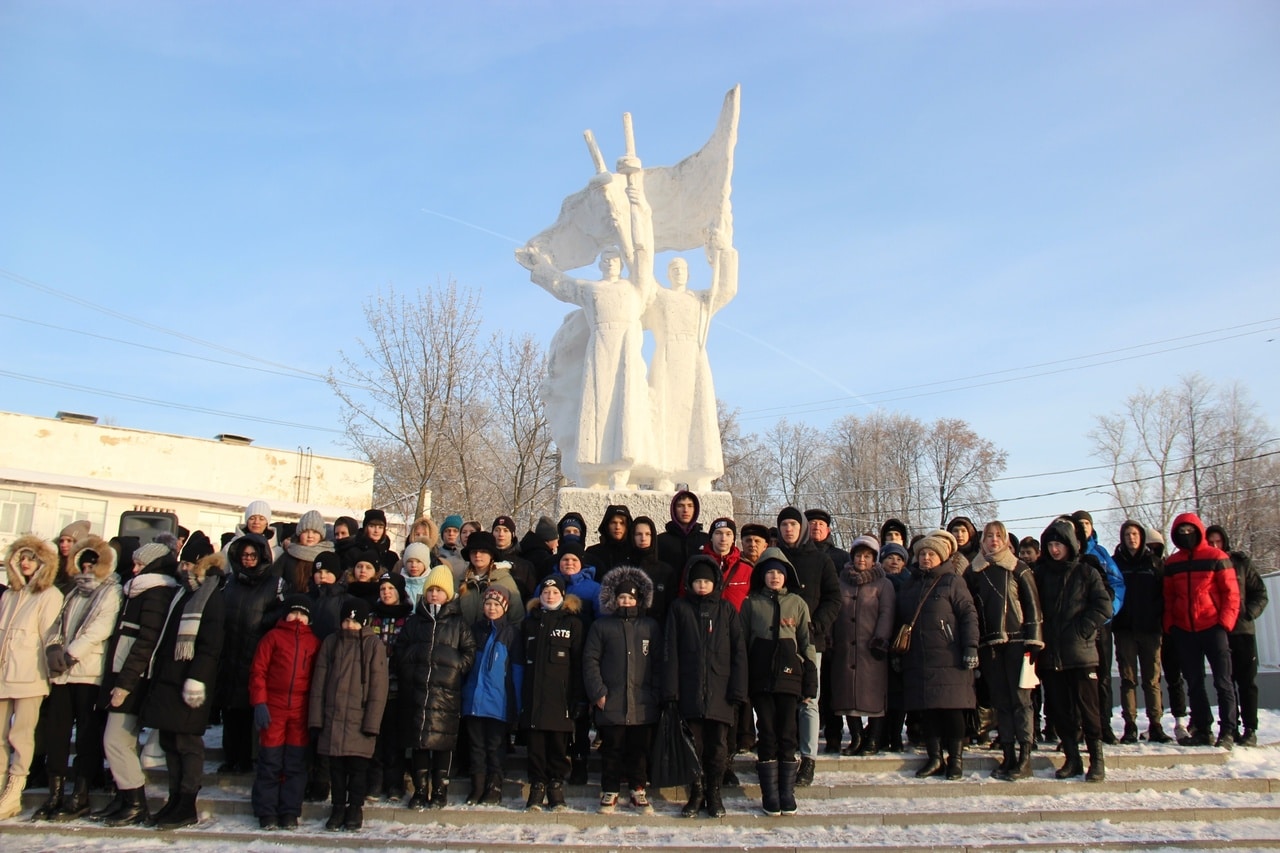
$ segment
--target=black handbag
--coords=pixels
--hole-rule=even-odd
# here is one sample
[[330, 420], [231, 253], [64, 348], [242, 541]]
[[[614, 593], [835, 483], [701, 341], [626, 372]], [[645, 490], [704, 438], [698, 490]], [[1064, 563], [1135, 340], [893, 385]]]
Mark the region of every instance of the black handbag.
[[680, 715], [677, 707], [673, 703], [663, 707], [650, 753], [649, 782], [654, 787], [676, 787], [690, 784], [702, 775], [701, 763], [688, 727]]

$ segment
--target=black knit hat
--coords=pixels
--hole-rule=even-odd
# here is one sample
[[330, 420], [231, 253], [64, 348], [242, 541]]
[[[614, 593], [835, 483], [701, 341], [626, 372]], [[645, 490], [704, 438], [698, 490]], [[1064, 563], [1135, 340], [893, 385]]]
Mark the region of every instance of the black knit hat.
[[341, 560], [336, 552], [326, 551], [316, 555], [313, 568], [313, 573], [322, 570], [332, 573], [336, 578], [342, 574], [342, 569]]
[[686, 568], [687, 572], [687, 583], [690, 588], [695, 580], [710, 580], [713, 584], [719, 581], [719, 572], [715, 560], [704, 555], [696, 555], [690, 559]]
[[381, 575], [378, 580], [379, 590], [383, 584], [391, 584], [397, 591], [401, 600], [405, 600], [406, 590], [405, 581], [403, 575], [387, 572]]
[[517, 533], [516, 524], [510, 516], [506, 515], [499, 515], [493, 522], [490, 528], [491, 531], [499, 527], [504, 527], [510, 531], [514, 537]]
[[1092, 525], [1094, 524], [1091, 514], [1086, 510], [1081, 509], [1074, 512], [1070, 516], [1073, 520], [1078, 522], [1087, 521]]
[[543, 589], [552, 586], [558, 588], [562, 595], [567, 594], [567, 583], [564, 577], [557, 574], [553, 574], [542, 580], [539, 584], [539, 595]]
[[363, 525], [366, 526], [372, 522], [380, 523], [385, 526], [387, 522], [385, 513], [382, 509], [373, 508], [366, 510], [363, 519]]
[[804, 517], [800, 510], [793, 506], [786, 506], [777, 516], [776, 522], [779, 528], [784, 520], [791, 520], [795, 521], [803, 526], [805, 522]]
[[288, 595], [284, 598], [283, 603], [286, 614], [295, 611], [299, 611], [305, 614], [309, 617], [311, 612], [311, 599], [306, 595], [298, 593]]
[[733, 519], [726, 517], [721, 517], [716, 519], [711, 523], [709, 532], [713, 534], [716, 530], [726, 528], [731, 530], [734, 534], [735, 540], [737, 537], [737, 526]]
[[498, 550], [495, 537], [490, 532], [482, 531], [475, 531], [468, 538], [467, 545], [461, 550], [461, 556], [469, 561], [474, 552], [486, 552], [492, 557], [497, 556]]
[[370, 603], [362, 599], [349, 596], [343, 601], [342, 610], [340, 616], [343, 621], [350, 619], [355, 621], [363, 625], [367, 622], [371, 609]]
[[198, 530], [189, 535], [185, 543], [180, 556], [180, 561], [184, 562], [195, 563], [204, 557], [214, 553], [214, 548], [212, 543], [203, 531]]
[[540, 517], [534, 529], [535, 535], [544, 542], [548, 542], [553, 541], [559, 538], [559, 533], [554, 522], [548, 517], [544, 515]]
[[557, 566], [564, 555], [571, 554], [576, 555], [581, 562], [585, 553], [583, 546], [578, 540], [570, 539], [561, 541], [556, 557]]

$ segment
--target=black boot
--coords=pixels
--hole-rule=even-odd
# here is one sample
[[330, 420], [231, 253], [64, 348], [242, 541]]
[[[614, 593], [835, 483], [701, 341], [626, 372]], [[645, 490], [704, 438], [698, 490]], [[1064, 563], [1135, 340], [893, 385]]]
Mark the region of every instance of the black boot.
[[53, 818], [57, 821], [64, 821], [76, 819], [86, 816], [90, 810], [90, 780], [83, 776], [76, 776], [74, 791], [70, 800], [64, 800], [63, 806]]
[[861, 717], [850, 716], [845, 718], [847, 720], [850, 731], [850, 742], [845, 748], [841, 750], [841, 754], [847, 756], [858, 755], [863, 743], [863, 731]]
[[1138, 741], [1138, 730], [1135, 722], [1126, 719], [1124, 726], [1124, 730], [1119, 742], [1126, 745], [1136, 744]]
[[436, 770], [432, 772], [432, 794], [429, 802], [428, 807], [434, 809], [441, 809], [445, 808], [447, 804], [449, 779], [446, 771], [440, 770]]
[[45, 802], [38, 807], [31, 816], [30, 820], [35, 821], [51, 820], [55, 814], [61, 810], [64, 802], [63, 789], [65, 782], [65, 777], [61, 775], [57, 775], [49, 777], [49, 794]]
[[689, 785], [689, 794], [688, 799], [681, 812], [681, 817], [690, 818], [696, 817], [703, 804], [704, 796], [703, 781], [699, 778]]
[[555, 812], [567, 811], [567, 805], [565, 800], [564, 781], [559, 779], [550, 781], [547, 787], [546, 791], [548, 810]]
[[341, 828], [345, 831], [359, 831], [363, 826], [363, 811], [362, 804], [358, 804], [347, 808], [344, 821]]
[[1106, 780], [1106, 772], [1102, 741], [1095, 739], [1087, 739], [1087, 746], [1090, 759], [1090, 765], [1086, 777], [1086, 782], [1101, 782]]
[[992, 771], [991, 776], [1002, 781], [1010, 781], [1010, 774], [1017, 761], [1015, 744], [1010, 741], [1002, 741], [1003, 759], [999, 765]]
[[799, 769], [799, 762], [794, 761], [786, 762], [779, 761], [778, 766], [778, 794], [781, 813], [784, 817], [796, 814], [797, 808], [795, 795], [796, 779]]
[[105, 825], [113, 828], [118, 827], [143, 824], [149, 816], [148, 806], [145, 793], [145, 786], [121, 792], [125, 795], [125, 806], [113, 816], [104, 820]]
[[483, 795], [479, 802], [482, 805], [500, 805], [502, 801], [503, 779], [501, 774], [488, 776], [487, 778]]
[[332, 832], [341, 831], [346, 823], [347, 813], [347, 809], [345, 801], [341, 803], [335, 801], [332, 806], [330, 815], [325, 824], [325, 829]]
[[841, 754], [841, 741], [843, 733], [843, 720], [839, 717], [834, 717], [824, 731], [824, 742], [825, 740], [824, 752], [828, 754]]
[[1163, 729], [1162, 724], [1158, 721], [1151, 721], [1149, 725], [1148, 734], [1148, 742], [1163, 744], [1169, 743], [1173, 740]]
[[1055, 778], [1060, 779], [1066, 779], [1083, 774], [1084, 770], [1079, 750], [1079, 745], [1074, 735], [1061, 739], [1061, 745], [1066, 758], [1062, 766], [1055, 771]]
[[415, 771], [413, 774], [413, 780], [415, 788], [414, 792], [408, 803], [408, 807], [420, 812], [428, 809], [429, 795], [428, 787], [430, 775], [429, 771]]
[[722, 800], [722, 772], [717, 772], [709, 775], [704, 782], [706, 793], [706, 810], [709, 817], [718, 818], [725, 816], [726, 812]]
[[950, 739], [947, 744], [948, 759], [946, 766], [946, 779], [952, 781], [961, 779], [963, 775], [963, 755], [964, 739]]
[[179, 793], [176, 798], [176, 802], [168, 814], [154, 825], [160, 830], [171, 830], [186, 826], [196, 825], [199, 820], [196, 806], [197, 794], [193, 793]]
[[541, 811], [543, 807], [543, 802], [546, 796], [547, 791], [545, 783], [536, 782], [530, 784], [530, 793], [526, 803], [526, 810], [533, 811]]
[[117, 790], [113, 799], [106, 805], [100, 809], [90, 812], [89, 819], [93, 821], [104, 821], [114, 817], [118, 813], [125, 808], [127, 800], [125, 791]]
[[1031, 760], [1032, 743], [1024, 741], [1019, 743], [1017, 747], [1017, 756], [1015, 764], [1005, 777], [1009, 781], [1014, 781], [1020, 779], [1032, 777]]
[[471, 779], [471, 789], [465, 801], [466, 805], [475, 805], [481, 803], [483, 799], [485, 790], [485, 779], [483, 776], [472, 774]]
[[[761, 801], [762, 809], [767, 816], [775, 817], [781, 814], [779, 783], [779, 762], [773, 761], [756, 762], [756, 770], [759, 780], [761, 791]], [[685, 816], [693, 816], [697, 810], [695, 806], [692, 814]]]
[[884, 717], [870, 718], [862, 734], [861, 744], [854, 754], [859, 756], [876, 755], [881, 751], [881, 742], [884, 723]]
[[168, 797], [164, 805], [156, 812], [151, 814], [148, 818], [145, 825], [154, 827], [169, 816], [176, 806], [180, 795], [179, 785], [180, 781], [180, 772], [174, 772], [173, 768], [170, 768]]
[[816, 761], [811, 757], [802, 757], [800, 761], [799, 768], [795, 784], [798, 787], [807, 787], [812, 785], [816, 768]]
[[925, 738], [926, 751], [928, 756], [926, 764], [916, 771], [915, 778], [925, 778], [945, 774], [945, 765], [942, 760], [941, 740], [937, 737], [930, 736]]

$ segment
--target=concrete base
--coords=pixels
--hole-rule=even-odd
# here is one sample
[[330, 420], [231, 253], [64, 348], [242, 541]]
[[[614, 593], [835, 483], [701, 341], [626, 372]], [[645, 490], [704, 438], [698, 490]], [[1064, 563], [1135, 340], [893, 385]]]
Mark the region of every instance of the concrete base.
[[[646, 515], [654, 520], [658, 533], [662, 533], [667, 522], [671, 520], [671, 503], [676, 493], [672, 491], [638, 490], [615, 491], [578, 488], [562, 488], [557, 495], [556, 508], [557, 518], [568, 512], [578, 512], [583, 516], [589, 529], [585, 532], [585, 541], [589, 545], [598, 541], [596, 530], [608, 506], [621, 504], [627, 506], [633, 518]], [[713, 519], [733, 516], [733, 498], [729, 492], [710, 492], [698, 495], [700, 510], [698, 520], [706, 531]]]

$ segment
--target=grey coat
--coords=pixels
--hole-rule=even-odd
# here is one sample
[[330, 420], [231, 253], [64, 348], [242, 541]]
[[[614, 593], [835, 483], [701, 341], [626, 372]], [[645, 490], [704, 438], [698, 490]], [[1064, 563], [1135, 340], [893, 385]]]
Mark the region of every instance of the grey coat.
[[356, 635], [341, 629], [324, 640], [313, 670], [309, 707], [309, 727], [322, 729], [316, 748], [320, 755], [372, 758], [386, 703], [388, 687], [388, 664], [383, 642], [367, 625]]
[[829, 700], [832, 710], [842, 715], [882, 716], [886, 709], [888, 686], [888, 661], [885, 651], [894, 631], [896, 596], [893, 586], [877, 564], [871, 571], [860, 572], [847, 565], [840, 574], [842, 605], [830, 629], [830, 642], [825, 653], [825, 661], [830, 668]]

